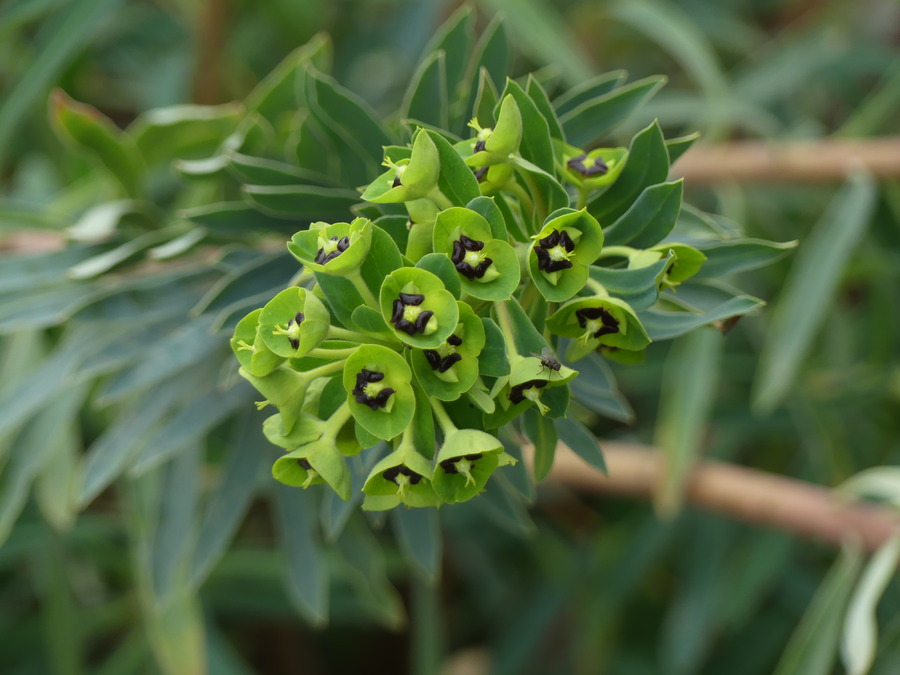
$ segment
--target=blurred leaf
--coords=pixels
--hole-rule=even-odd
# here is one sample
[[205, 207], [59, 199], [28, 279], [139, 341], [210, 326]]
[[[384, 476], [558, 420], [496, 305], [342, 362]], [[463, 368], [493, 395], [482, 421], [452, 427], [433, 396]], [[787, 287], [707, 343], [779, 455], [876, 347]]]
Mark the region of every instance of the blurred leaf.
[[654, 309], [650, 309], [638, 312], [638, 316], [651, 339], [656, 341], [671, 339], [685, 334], [702, 326], [708, 325], [737, 316], [742, 316], [762, 307], [765, 303], [759, 299], [744, 295], [739, 295], [730, 299], [702, 314], [696, 314], [688, 312], [674, 312]]
[[351, 206], [360, 201], [359, 194], [351, 190], [321, 187], [310, 185], [243, 185], [243, 193], [250, 203], [267, 214], [309, 222], [318, 220], [331, 221], [346, 221]]
[[750, 270], [765, 266], [783, 257], [798, 245], [798, 241], [778, 242], [773, 242], [757, 239], [740, 239], [742, 240], [723, 241], [700, 247], [707, 259], [693, 279], [715, 278]]
[[[576, 401], [592, 412], [628, 424], [634, 423], [635, 414], [628, 401], [620, 392], [614, 375], [609, 365], [600, 355], [593, 353], [579, 360], [576, 364], [564, 363], [570, 367], [577, 366], [580, 375], [571, 382], [572, 393]], [[566, 350], [566, 343], [561, 343], [559, 354], [564, 354]]]
[[142, 449], [134, 461], [129, 473], [130, 477], [135, 477], [157, 466], [174, 455], [203, 440], [204, 436], [236, 410], [249, 405], [252, 399], [250, 387], [242, 382], [226, 392], [215, 390], [198, 395], [190, 404], [186, 405], [156, 433], [148, 436]]
[[130, 261], [146, 250], [171, 238], [173, 233], [169, 230], [160, 230], [162, 231], [149, 232], [131, 239], [125, 243], [98, 255], [84, 260], [69, 268], [67, 276], [73, 279], [88, 279], [97, 277], [111, 270], [119, 265]]
[[548, 126], [551, 137], [560, 140], [564, 140], [564, 134], [555, 110], [554, 109], [545, 90], [533, 75], [529, 74], [526, 87], [526, 92], [540, 112], [544, 118]]
[[661, 448], [665, 463], [665, 474], [654, 495], [655, 507], [662, 516], [671, 518], [681, 510], [687, 480], [696, 459], [700, 456], [718, 382], [717, 373], [724, 338], [712, 330], [699, 330], [676, 341], [668, 355], [661, 387], [661, 396], [655, 434], [655, 444]]
[[775, 670], [773, 675], [826, 675], [832, 671], [848, 600], [855, 584], [862, 564], [862, 555], [858, 546], [846, 546], [820, 586], [794, 632]]
[[177, 582], [186, 577], [186, 567], [197, 527], [197, 509], [200, 492], [200, 473], [204, 452], [202, 442], [186, 448], [171, 460], [163, 471], [162, 491], [164, 496], [160, 501], [158, 520], [153, 543], [152, 558], [153, 585], [157, 597], [165, 599], [177, 588]]
[[540, 63], [554, 63], [561, 69], [563, 78], [570, 83], [580, 83], [592, 75], [592, 69], [588, 61], [578, 48], [578, 44], [557, 12], [541, 0], [483, 0], [483, 4], [487, 5], [497, 12], [503, 12], [505, 20], [517, 38], [517, 47]]
[[[484, 30], [475, 48], [475, 52], [469, 77], [471, 81], [479, 77], [483, 67], [489, 76], [495, 91], [504, 83], [507, 76], [510, 50], [504, 15], [495, 15]], [[472, 86], [470, 96], [474, 97], [476, 93], [476, 86]], [[472, 109], [471, 98], [469, 108]]]
[[561, 116], [571, 112], [582, 104], [608, 94], [619, 86], [626, 78], [625, 70], [614, 70], [591, 78], [581, 83], [577, 84], [567, 91], [554, 99], [553, 104], [557, 112]]
[[784, 289], [774, 307], [771, 325], [760, 358], [760, 364], [754, 384], [753, 407], [760, 412], [771, 412], [789, 391], [836, 294], [845, 265], [868, 224], [875, 203], [876, 187], [869, 175], [859, 173], [854, 175], [835, 198], [798, 253], [796, 261], [784, 285]]
[[552, 466], [557, 444], [557, 435], [554, 425], [554, 421], [542, 415], [533, 407], [526, 410], [523, 415], [523, 428], [526, 435], [534, 447], [534, 462], [533, 469], [535, 481], [540, 482], [548, 475]]
[[859, 498], [871, 498], [885, 501], [900, 508], [900, 467], [890, 466], [880, 466], [867, 469], [855, 475], [835, 489], [840, 493]]
[[837, 135], [848, 138], [856, 138], [864, 136], [873, 136], [888, 132], [887, 125], [896, 119], [896, 112], [900, 106], [900, 57], [897, 57], [884, 73], [880, 81], [860, 104], [851, 112], [850, 116], [840, 128]]
[[257, 480], [268, 444], [259, 432], [260, 415], [250, 408], [235, 415], [233, 442], [223, 463], [222, 474], [208, 501], [196, 542], [191, 578], [192, 584], [199, 586], [206, 578], [229, 544], [250, 506], [257, 484]]
[[73, 245], [58, 251], [40, 254], [23, 255], [11, 257], [3, 256], [0, 271], [0, 293], [9, 293], [36, 289], [64, 281], [68, 268], [104, 250], [97, 246]]
[[297, 107], [297, 99], [296, 84], [298, 73], [310, 63], [323, 72], [330, 71], [333, 56], [330, 36], [320, 32], [303, 45], [297, 48], [281, 61], [253, 90], [246, 98], [245, 105], [248, 111], [256, 111], [273, 124], [277, 123], [279, 116], [286, 111], [291, 111]]
[[553, 421], [559, 439], [589, 465], [607, 474], [608, 472], [604, 457], [598, 441], [590, 431], [582, 424], [576, 420], [569, 418], [560, 418]]
[[153, 109], [139, 115], [126, 131], [131, 137], [148, 165], [171, 162], [175, 158], [187, 160], [203, 159], [211, 155], [237, 127], [245, 113], [244, 106], [237, 102], [217, 106], [181, 105]]
[[16, 441], [10, 464], [3, 473], [3, 488], [0, 492], [0, 544], [7, 539], [21, 511], [25, 505], [32, 483], [47, 461], [66, 449], [60, 447], [75, 442], [75, 419], [89, 389], [84, 384], [60, 390], [57, 385], [54, 399], [28, 423]]
[[279, 535], [287, 560], [287, 577], [289, 596], [302, 615], [315, 625], [324, 626], [328, 619], [328, 599], [329, 573], [319, 547], [318, 537], [315, 531], [317, 504], [313, 493], [278, 483], [274, 487], [275, 504]]
[[271, 216], [256, 209], [244, 202], [223, 202], [210, 204], [181, 211], [179, 215], [202, 226], [215, 235], [234, 237], [254, 236], [261, 231], [273, 231], [289, 236], [297, 231], [298, 225], [295, 220]]
[[143, 158], [132, 138], [117, 128], [111, 120], [94, 108], [74, 100], [57, 88], [53, 93], [50, 100], [50, 111], [51, 119], [61, 136], [81, 150], [87, 152], [99, 160], [112, 177], [119, 181], [127, 194], [131, 196], [138, 196], [145, 168]]
[[688, 135], [676, 138], [666, 139], [666, 146], [669, 157], [670, 164], [674, 164], [700, 137], [699, 131]]
[[435, 509], [394, 509], [391, 513], [392, 526], [402, 549], [418, 569], [422, 571], [429, 582], [434, 583], [438, 580], [440, 573], [443, 542], [440, 524], [439, 512]]
[[841, 660], [849, 675], [866, 675], [874, 662], [878, 636], [878, 629], [876, 617], [876, 608], [888, 584], [895, 575], [900, 557], [900, 534], [895, 534], [892, 538], [888, 539], [873, 556], [863, 572], [858, 585], [850, 599], [844, 622], [843, 633], [841, 639]]
[[155, 388], [149, 395], [133, 402], [118, 414], [115, 420], [88, 448], [82, 460], [81, 477], [81, 486], [77, 501], [79, 506], [83, 507], [92, 501], [128, 468], [131, 461], [166, 415], [182, 402], [175, 395], [182, 392], [193, 379], [193, 372], [187, 371]]
[[103, 19], [115, 11], [123, 0], [71, 0], [62, 11], [55, 13], [42, 27], [35, 39], [36, 56], [18, 78], [15, 84], [8, 90], [0, 107], [0, 166], [4, 165], [13, 139], [24, 117], [35, 112], [35, 105], [47, 95], [52, 84], [69, 64], [78, 51], [95, 37]]
[[348, 529], [338, 542], [343, 557], [348, 578], [355, 588], [357, 598], [373, 615], [375, 619], [389, 628], [398, 629], [406, 623], [406, 615], [402, 601], [396, 589], [388, 578], [384, 553], [375, 535], [367, 528], [360, 526], [356, 520], [348, 522]]
[[428, 55], [422, 62], [413, 76], [401, 107], [401, 118], [420, 122], [442, 129], [448, 126], [448, 89], [445, 53], [441, 51], [435, 51]]
[[672, 231], [680, 210], [683, 192], [683, 179], [669, 183], [662, 183], [645, 188], [626, 212], [622, 215], [604, 231], [606, 245], [628, 245], [634, 248], [647, 248], [660, 242]]
[[[449, 103], [453, 106], [464, 83], [465, 72], [472, 50], [472, 29], [475, 16], [470, 6], [463, 5], [441, 25], [423, 53], [428, 54], [443, 49], [445, 56], [446, 83]], [[458, 114], [466, 114], [463, 110]]]
[[653, 76], [618, 88], [597, 98], [587, 101], [559, 118], [565, 133], [567, 142], [578, 147], [586, 147], [605, 135], [608, 131], [624, 120], [654, 94], [666, 81], [665, 76]]

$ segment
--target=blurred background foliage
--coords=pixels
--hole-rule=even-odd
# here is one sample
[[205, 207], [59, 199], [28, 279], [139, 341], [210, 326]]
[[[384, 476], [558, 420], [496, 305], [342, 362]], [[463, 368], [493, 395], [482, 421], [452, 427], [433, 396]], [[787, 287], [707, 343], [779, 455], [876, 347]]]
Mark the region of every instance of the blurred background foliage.
[[[208, 420], [209, 436], [153, 477], [98, 491], [78, 518], [58, 497], [76, 460], [123, 412], [95, 404], [111, 388], [101, 378], [73, 390], [24, 428], [8, 393], [23, 382], [61, 380], [78, 339], [60, 342], [71, 333], [49, 321], [2, 337], [0, 436], [4, 464], [0, 517], [5, 542], [0, 550], [0, 671], [7, 673], [195, 673], [206, 659], [211, 673], [433, 672], [448, 655], [457, 657], [457, 672], [481, 672], [478, 659], [490, 657], [490, 673], [764, 674], [803, 647], [784, 648], [814, 597], [840, 605], [862, 563], [847, 552], [832, 587], [820, 585], [835, 555], [822, 547], [688, 510], [670, 521], [658, 521], [649, 504], [576, 494], [556, 484], [540, 487], [533, 507], [488, 504], [442, 512], [443, 547], [410, 560], [402, 537], [372, 536], [362, 520], [348, 522], [354, 536], [325, 546], [325, 563], [304, 558], [304, 540], [277, 545], [275, 519], [291, 525], [310, 516], [306, 493], [282, 499], [274, 510], [247, 490], [223, 490], [217, 467], [230, 444], [264, 452], [255, 416]], [[91, 179], [89, 160], [66, 153], [47, 121], [47, 100], [53, 86], [100, 109], [123, 128], [149, 108], [188, 102], [215, 104], [242, 99], [288, 53], [323, 30], [334, 40], [334, 77], [384, 114], [396, 109], [425, 44], [458, 3], [408, 0], [266, 0], [7, 0], [0, 10], [0, 245], [13, 249], [49, 241], [35, 234], [70, 227], [90, 205], [109, 197], [110, 187]], [[718, 347], [708, 417], [699, 421], [702, 454], [832, 486], [869, 467], [900, 463], [900, 228], [900, 191], [895, 181], [874, 187], [864, 181], [849, 187], [828, 216], [836, 185], [686, 185], [689, 202], [741, 224], [751, 237], [802, 242], [798, 255], [740, 277], [740, 285], [773, 305], [740, 323]], [[475, 4], [479, 28], [503, 11], [515, 55], [514, 74], [540, 68], [547, 81], [575, 85], [596, 73], [622, 68], [634, 79], [664, 72], [670, 84], [616, 132], [624, 139], [657, 117], [668, 138], [700, 130], [703, 142], [880, 136], [900, 133], [900, 5], [889, 0], [727, 0], [711, 3], [694, 0], [481, 0]], [[650, 442], [666, 434], [667, 382], [678, 381], [679, 345], [650, 348], [646, 364], [612, 368], [622, 394], [617, 414], [594, 422], [598, 437]], [[887, 675], [900, 669], [900, 586], [892, 583], [877, 609], [881, 632], [873, 674]], [[197, 595], [184, 583], [161, 604], [150, 596], [180, 574], [150, 559], [199, 535], [209, 558], [193, 561], [192, 578], [205, 581]], [[303, 586], [323, 563], [332, 576], [328, 628], [310, 628], [318, 614], [285, 588], [286, 559], [292, 584]], [[786, 329], [778, 308], [812, 296], [823, 309], [801, 332]], [[152, 510], [163, 520], [168, 512], [193, 514], [193, 522], [161, 530], [175, 541], [161, 542], [143, 515]], [[778, 672], [831, 673], [830, 646], [812, 632], [809, 643], [829, 654]], [[165, 208], [203, 203], [163, 182], [152, 189]], [[13, 448], [63, 448], [41, 468]], [[111, 447], [148, 432], [122, 425]], [[234, 520], [249, 503], [248, 514], [231, 528], [189, 527]], [[444, 559], [440, 586], [426, 583], [438, 557]], [[260, 469], [252, 458], [234, 470], [238, 480]], [[836, 252], [827, 245], [842, 228], [853, 230]], [[170, 490], [162, 506], [144, 507], [160, 487]], [[784, 341], [796, 341], [787, 363], [775, 357]], [[5, 303], [18, 291], [5, 285]]]

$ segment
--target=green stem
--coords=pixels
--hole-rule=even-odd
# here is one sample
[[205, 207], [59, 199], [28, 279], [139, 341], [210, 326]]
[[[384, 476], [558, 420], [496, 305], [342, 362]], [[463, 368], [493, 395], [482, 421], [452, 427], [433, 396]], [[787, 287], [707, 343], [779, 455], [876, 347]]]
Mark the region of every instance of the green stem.
[[578, 197], [576, 207], [577, 210], [580, 210], [586, 207], [590, 190], [582, 186], [578, 190]]
[[[343, 368], [346, 358], [342, 358], [332, 362], [304, 372], [303, 375], [311, 381], [320, 377], [326, 376]], [[345, 350], [322, 350], [325, 351], [332, 351], [336, 352]], [[355, 349], [349, 350], [351, 353], [356, 350]]]
[[355, 270], [354, 272], [348, 274], [346, 277], [351, 282], [366, 304], [376, 309], [380, 309], [380, 304], [374, 295], [368, 287], [360, 274], [359, 270]]
[[597, 294], [605, 297], [609, 297], [609, 293], [601, 283], [590, 277], [589, 276], [585, 284], [597, 293]]
[[537, 210], [536, 222], [543, 222], [546, 218], [548, 214], [548, 208], [542, 191], [531, 175], [525, 172], [520, 172], [528, 186], [534, 196], [535, 209]]
[[393, 348], [397, 348], [399, 343], [372, 337], [362, 333], [334, 326], [330, 326], [328, 330], [327, 337], [329, 339], [344, 340], [354, 342], [387, 346]]
[[313, 348], [304, 356], [312, 358], [340, 358], [342, 362], [351, 354], [356, 351], [357, 347], [351, 347], [353, 348], [339, 349]]
[[439, 188], [435, 187], [427, 197], [441, 210], [453, 208], [453, 203], [441, 192]]
[[323, 437], [332, 440], [337, 437], [341, 429], [352, 417], [352, 412], [349, 405], [349, 402], [345, 400], [343, 404], [331, 415], [327, 422], [328, 430], [323, 433]]
[[458, 429], [453, 423], [440, 401], [434, 397], [430, 397], [429, 400], [433, 410], [434, 414], [445, 437]]
[[510, 191], [517, 197], [522, 205], [526, 207], [529, 212], [533, 213], [534, 209], [534, 205], [530, 196], [518, 182], [511, 178], [508, 184], [503, 188]]
[[496, 311], [498, 325], [503, 333], [506, 343], [508, 355], [518, 354], [518, 350], [516, 346], [512, 324], [510, 316], [504, 302], [497, 302], [493, 305]]

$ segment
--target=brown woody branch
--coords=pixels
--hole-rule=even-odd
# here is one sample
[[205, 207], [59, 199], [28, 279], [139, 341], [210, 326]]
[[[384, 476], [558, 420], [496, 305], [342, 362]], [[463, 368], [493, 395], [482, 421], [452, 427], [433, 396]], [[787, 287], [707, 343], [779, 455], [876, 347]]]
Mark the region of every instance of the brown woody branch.
[[[712, 461], [704, 461], [697, 464], [691, 472], [686, 485], [686, 501], [700, 509], [713, 512], [754, 525], [772, 528], [822, 541], [835, 546], [855, 535], [867, 551], [874, 551], [893, 534], [900, 532], [900, 513], [887, 507], [848, 501], [831, 490], [798, 480], [748, 468]], [[657, 451], [633, 444], [603, 442], [603, 449], [609, 472], [609, 477], [588, 466], [565, 446], [560, 446], [549, 478], [553, 481], [581, 491], [651, 499], [664, 474], [663, 456]]]
[[706, 146], [700, 145], [692, 147], [673, 165], [672, 174], [678, 177], [684, 177], [689, 184], [709, 184], [727, 181], [777, 183], [842, 181], [852, 170], [864, 168], [879, 180], [900, 179], [900, 136], [868, 139], [822, 139], [806, 142], [737, 142]]

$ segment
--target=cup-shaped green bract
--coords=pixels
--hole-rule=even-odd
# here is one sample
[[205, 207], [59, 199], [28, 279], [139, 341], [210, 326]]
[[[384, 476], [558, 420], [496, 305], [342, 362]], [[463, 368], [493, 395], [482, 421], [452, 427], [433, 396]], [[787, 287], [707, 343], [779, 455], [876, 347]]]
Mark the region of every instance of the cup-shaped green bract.
[[508, 382], [508, 389], [505, 393], [505, 400], [501, 400], [501, 406], [521, 406], [522, 411], [531, 404], [536, 405], [542, 415], [548, 413], [548, 407], [541, 402], [541, 392], [544, 388], [562, 386], [577, 376], [578, 372], [561, 364], [554, 357], [552, 360], [545, 356], [535, 356], [523, 357], [515, 354], [510, 360], [510, 374]]
[[370, 249], [372, 238], [372, 224], [367, 218], [357, 218], [350, 223], [342, 222], [330, 224], [319, 222], [313, 223], [308, 230], [295, 233], [287, 246], [292, 255], [314, 272], [324, 272], [335, 275], [342, 275], [358, 272]]
[[494, 127], [482, 127], [478, 124], [478, 120], [473, 120], [470, 124], [476, 131], [476, 137], [456, 146], [463, 156], [468, 166], [473, 167], [483, 167], [506, 162], [510, 154], [518, 150], [522, 138], [523, 128], [521, 114], [514, 98], [511, 94], [505, 97], [501, 103], [497, 117], [497, 121]]
[[267, 418], [263, 423], [263, 432], [268, 441], [274, 445], [288, 450], [292, 450], [317, 440], [323, 435], [324, 427], [323, 421], [307, 413], [300, 412], [290, 432], [286, 431], [283, 421], [282, 415], [278, 413]]
[[661, 259], [667, 255], [670, 251], [674, 253], [674, 257], [666, 269], [662, 282], [662, 288], [668, 288], [675, 287], [698, 272], [706, 260], [706, 256], [700, 251], [688, 245], [675, 243], [662, 243], [654, 246], [631, 257], [628, 264], [629, 268], [641, 267]]
[[402, 342], [423, 349], [435, 349], [445, 342], [457, 326], [459, 314], [455, 298], [444, 286], [442, 281], [434, 274], [422, 269], [403, 267], [392, 272], [385, 279], [380, 290], [380, 304], [383, 317], [394, 333]]
[[305, 288], [292, 287], [280, 292], [264, 306], [259, 317], [259, 333], [268, 348], [277, 355], [289, 358], [298, 358], [307, 354], [310, 350], [319, 345], [326, 336], [330, 323], [330, 315], [322, 301]]
[[369, 185], [363, 193], [362, 199], [373, 203], [392, 203], [409, 201], [426, 197], [436, 188], [440, 169], [440, 160], [437, 148], [428, 134], [420, 129], [416, 134], [409, 159], [400, 159], [395, 163], [388, 158], [385, 163], [389, 168]]
[[520, 266], [514, 250], [506, 241], [492, 238], [490, 224], [483, 216], [467, 208], [455, 207], [441, 211], [435, 222], [433, 234], [433, 246], [435, 252], [446, 254], [451, 259], [458, 273], [463, 290], [474, 297], [486, 300], [507, 300], [520, 284]]
[[254, 386], [265, 398], [264, 404], [270, 404], [277, 407], [282, 416], [282, 420], [286, 433], [290, 433], [293, 429], [301, 410], [309, 378], [287, 366], [283, 365], [263, 377], [256, 377], [241, 367], [238, 371], [240, 375]]
[[343, 457], [331, 439], [327, 438], [304, 445], [276, 460], [272, 469], [273, 477], [286, 485], [306, 488], [310, 485], [325, 482], [345, 501], [350, 499], [352, 487], [351, 476]]
[[572, 344], [581, 346], [569, 352], [570, 358], [574, 355], [581, 356], [603, 345], [631, 351], [643, 350], [651, 341], [631, 306], [621, 299], [609, 297], [594, 296], [587, 298], [581, 298], [565, 304], [547, 320], [547, 325], [552, 332], [563, 337], [577, 338], [578, 342]]
[[466, 501], [483, 491], [490, 476], [498, 466], [515, 461], [503, 451], [502, 443], [495, 437], [483, 431], [472, 429], [457, 429], [447, 435], [437, 457], [433, 477], [433, 488], [442, 501], [449, 503]]
[[399, 435], [409, 424], [415, 412], [415, 395], [411, 385], [412, 375], [409, 366], [402, 356], [386, 347], [375, 345], [362, 345], [348, 358], [344, 366], [342, 380], [354, 419], [367, 431], [380, 439], [389, 440]]
[[484, 325], [468, 304], [458, 301], [459, 321], [456, 328], [443, 344], [434, 349], [422, 350], [414, 350], [411, 355], [412, 366], [418, 382], [427, 394], [445, 401], [455, 400], [471, 389], [479, 375], [478, 357], [485, 345], [485, 332]]
[[230, 346], [242, 368], [256, 377], [262, 377], [271, 372], [285, 361], [285, 357], [276, 354], [268, 347], [260, 335], [259, 326], [259, 319], [262, 309], [257, 309], [247, 315], [238, 322], [233, 336], [230, 341]]
[[375, 465], [367, 477], [363, 489], [366, 496], [363, 508], [367, 510], [382, 510], [392, 508], [401, 503], [411, 507], [425, 507], [437, 505], [438, 500], [431, 483], [433, 468], [431, 462], [408, 445], [402, 443], [398, 449], [386, 456]]
[[625, 147], [595, 149], [588, 152], [557, 140], [554, 142], [558, 168], [568, 182], [584, 190], [590, 190], [607, 187], [616, 181], [623, 169], [629, 152]]
[[583, 288], [588, 277], [588, 266], [597, 259], [603, 247], [603, 232], [595, 218], [584, 209], [577, 211], [565, 208], [550, 214], [541, 231], [535, 236], [528, 254], [528, 264], [531, 277], [539, 291], [547, 301], [561, 302], [570, 298]]

